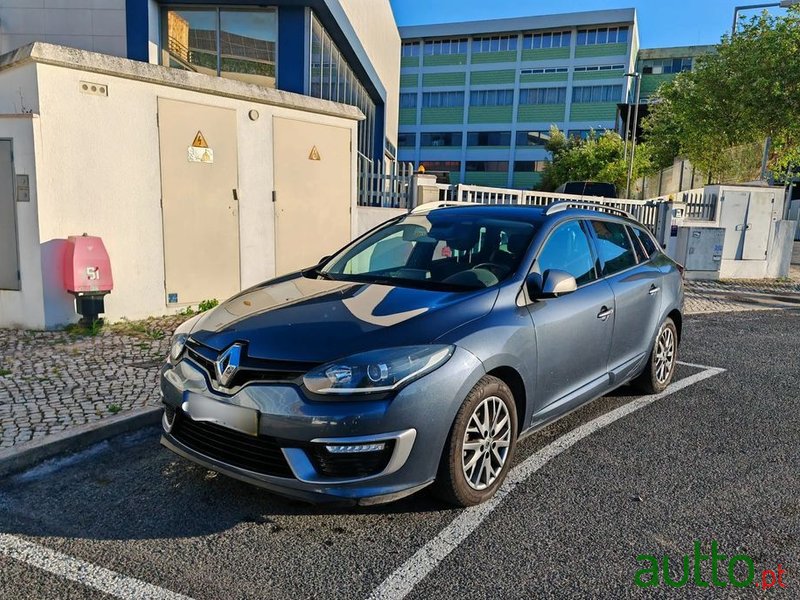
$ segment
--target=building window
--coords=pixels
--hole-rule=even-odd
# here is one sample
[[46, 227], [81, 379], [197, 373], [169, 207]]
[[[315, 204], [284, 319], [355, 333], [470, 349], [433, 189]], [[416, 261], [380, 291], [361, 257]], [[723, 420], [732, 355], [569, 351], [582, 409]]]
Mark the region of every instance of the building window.
[[466, 171], [471, 172], [508, 172], [509, 162], [507, 161], [466, 161]]
[[623, 91], [623, 85], [602, 85], [598, 86], [581, 86], [573, 88], [572, 102], [577, 104], [584, 103], [621, 102]]
[[526, 34], [523, 38], [523, 49], [533, 49], [554, 48], [569, 47], [571, 42], [571, 32], [565, 31], [563, 32], [551, 32], [530, 34]]
[[510, 89], [504, 90], [480, 90], [472, 91], [470, 95], [470, 106], [513, 106], [514, 90]]
[[539, 88], [521, 89], [519, 103], [521, 105], [565, 104], [566, 100], [566, 87], [555, 87], [553, 88]]
[[574, 130], [570, 130], [567, 135], [567, 137], [585, 140], [596, 137], [598, 133], [593, 129], [578, 129]]
[[407, 42], [402, 44], [402, 57], [416, 57], [420, 56], [420, 44], [417, 42]]
[[245, 81], [274, 89], [277, 57], [277, 10], [273, 8], [253, 10], [212, 9], [165, 9], [163, 20], [165, 45], [162, 49], [162, 64], [171, 67]]
[[460, 172], [461, 168], [461, 161], [420, 161], [420, 164], [424, 166], [427, 172], [435, 171], [446, 172]]
[[693, 66], [693, 60], [690, 56], [683, 58], [676, 58], [654, 59], [644, 60], [640, 62], [640, 67], [643, 74], [673, 74], [682, 72], [691, 71]]
[[311, 45], [308, 90], [309, 95], [358, 107], [366, 118], [358, 123], [358, 152], [371, 159], [375, 154], [375, 132], [376, 106], [369, 94], [316, 16], [312, 14]]
[[518, 39], [515, 34], [514, 36], [499, 36], [474, 38], [472, 44], [472, 53], [479, 53], [505, 51], [513, 51], [517, 49], [517, 43]]
[[399, 132], [398, 135], [398, 147], [403, 148], [414, 148], [416, 145], [416, 133], [409, 133]]
[[461, 147], [463, 137], [461, 132], [440, 132], [430, 133], [426, 132], [421, 134], [421, 147]]
[[432, 40], [424, 42], [424, 55], [439, 55], [462, 54], [466, 54], [467, 50], [467, 38], [462, 39], [444, 40]]
[[563, 73], [568, 73], [568, 67], [543, 67], [541, 68], [531, 68], [521, 69], [520, 72], [523, 75], [538, 75], [542, 74]]
[[621, 27], [617, 27], [590, 29], [578, 30], [577, 45], [581, 46], [603, 44], [628, 43], [629, 28], [626, 25]]
[[425, 108], [439, 108], [460, 107], [464, 107], [464, 92], [428, 92], [423, 94], [422, 107]]
[[467, 146], [472, 147], [506, 147], [510, 146], [511, 136], [511, 132], [482, 131], [480, 132], [469, 132], [467, 135]]
[[543, 172], [545, 169], [546, 161], [514, 161], [514, 172]]
[[616, 64], [614, 65], [603, 65], [581, 66], [576, 66], [574, 69], [575, 72], [592, 72], [605, 71], [624, 70], [625, 66], [622, 64]]
[[406, 108], [416, 108], [417, 104], [417, 93], [401, 93], [399, 100], [399, 106], [401, 109]]
[[537, 130], [539, 131], [520, 131], [516, 132], [516, 144], [517, 148], [524, 147], [544, 147], [551, 137], [549, 131]]

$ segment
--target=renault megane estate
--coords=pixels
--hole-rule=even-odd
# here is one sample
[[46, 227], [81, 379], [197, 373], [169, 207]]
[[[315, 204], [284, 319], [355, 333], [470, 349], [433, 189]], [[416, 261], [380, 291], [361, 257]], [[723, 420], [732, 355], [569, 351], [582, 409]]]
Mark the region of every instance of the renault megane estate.
[[620, 211], [571, 201], [547, 207], [427, 204], [375, 228], [316, 266], [247, 289], [210, 311], [185, 322], [174, 335], [168, 360], [160, 373], [164, 409], [162, 444], [177, 454], [215, 471], [303, 500], [366, 504], [391, 501], [431, 485], [440, 498], [465, 507], [491, 498], [506, 477], [519, 439], [582, 405], [630, 382], [647, 394], [666, 389], [674, 374], [682, 322], [683, 285], [680, 267], [663, 253], [649, 230]]

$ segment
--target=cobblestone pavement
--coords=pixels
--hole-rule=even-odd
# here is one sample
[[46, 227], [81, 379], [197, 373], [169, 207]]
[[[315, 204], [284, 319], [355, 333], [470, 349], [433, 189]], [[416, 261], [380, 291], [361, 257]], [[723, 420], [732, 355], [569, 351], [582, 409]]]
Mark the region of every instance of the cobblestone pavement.
[[0, 448], [5, 448], [78, 425], [95, 421], [132, 408], [155, 404], [159, 401], [157, 383], [158, 368], [166, 355], [171, 333], [183, 317], [169, 317], [134, 323], [122, 323], [105, 328], [95, 336], [75, 330], [59, 331], [31, 331], [0, 329]]

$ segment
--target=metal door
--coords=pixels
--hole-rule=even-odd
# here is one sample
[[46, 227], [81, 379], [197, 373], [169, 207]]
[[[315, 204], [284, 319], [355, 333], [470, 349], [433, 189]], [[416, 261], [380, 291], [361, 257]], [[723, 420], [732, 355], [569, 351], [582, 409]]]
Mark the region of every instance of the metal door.
[[276, 274], [280, 275], [316, 264], [322, 256], [330, 254], [351, 240], [352, 169], [351, 156], [351, 129], [276, 117], [273, 122], [274, 130], [274, 159], [276, 238]]
[[775, 194], [753, 193], [750, 196], [745, 226], [744, 241], [741, 259], [746, 260], [765, 260], [771, 236], [773, 225], [773, 212], [775, 201]]
[[168, 304], [190, 304], [213, 298], [223, 300], [240, 291], [240, 253], [237, 191], [238, 181], [237, 128], [235, 110], [158, 98], [165, 270], [165, 285]]
[[728, 260], [740, 259], [743, 251], [747, 212], [750, 194], [745, 191], [725, 191], [720, 201], [720, 216], [719, 225], [726, 230], [726, 238], [722, 258]]
[[20, 290], [18, 237], [16, 214], [15, 189], [15, 178], [13, 164], [12, 140], [0, 140], [0, 289], [13, 290]]

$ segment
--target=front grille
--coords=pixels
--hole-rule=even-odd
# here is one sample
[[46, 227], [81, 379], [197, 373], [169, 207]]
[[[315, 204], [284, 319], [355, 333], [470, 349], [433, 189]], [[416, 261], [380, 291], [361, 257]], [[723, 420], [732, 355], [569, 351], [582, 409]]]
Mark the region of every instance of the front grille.
[[272, 438], [265, 436], [251, 436], [213, 423], [193, 420], [183, 413], [180, 412], [171, 432], [174, 437], [183, 444], [201, 454], [229, 465], [266, 475], [289, 478], [293, 478], [293, 474], [277, 442]]
[[[257, 359], [244, 356], [239, 370], [227, 387], [232, 390], [251, 382], [292, 382], [297, 381], [307, 372], [318, 365], [314, 363], [308, 363], [285, 361], [277, 361]], [[219, 353], [215, 350], [190, 339], [186, 345], [188, 359], [193, 362], [206, 372], [211, 382], [216, 384], [216, 373], [214, 363]]]
[[306, 451], [316, 471], [321, 475], [330, 477], [347, 478], [364, 477], [380, 473], [385, 469], [392, 455], [394, 445], [394, 441], [387, 441], [384, 449], [380, 451], [357, 453], [346, 453], [338, 454], [329, 452], [323, 444], [311, 444]]

